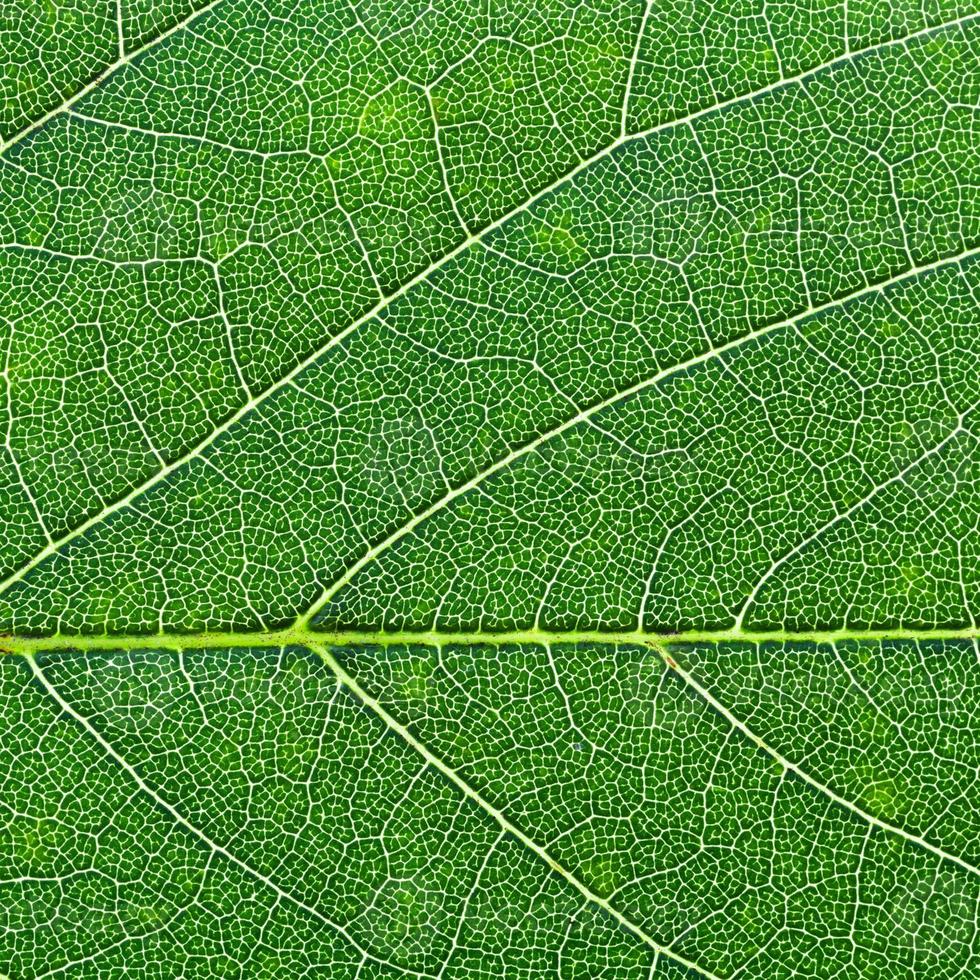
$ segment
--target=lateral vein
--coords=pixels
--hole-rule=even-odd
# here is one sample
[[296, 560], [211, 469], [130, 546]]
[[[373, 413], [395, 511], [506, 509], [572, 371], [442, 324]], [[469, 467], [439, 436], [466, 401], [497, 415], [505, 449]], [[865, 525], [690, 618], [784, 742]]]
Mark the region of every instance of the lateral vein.
[[191, 13], [154, 38], [126, 53], [121, 32], [121, 7], [117, 10], [119, 36], [118, 45], [120, 56], [105, 68], [92, 80], [57, 106], [10, 136], [6, 141], [0, 142], [0, 157], [12, 147], [39, 129], [103, 84], [107, 79], [120, 69], [183, 29], [218, 5], [223, 0], [211, 0], [207, 4]]
[[946, 861], [952, 862], [971, 873], [980, 876], [980, 869], [957, 855], [945, 850], [922, 837], [877, 817], [863, 809], [811, 775], [767, 743], [736, 716], [672, 657], [654, 645], [667, 667], [679, 677], [733, 727], [785, 769], [835, 803], [878, 829], [897, 836], [917, 846]]
[[556, 874], [578, 891], [586, 900], [602, 909], [620, 925], [658, 954], [670, 958], [709, 980], [722, 980], [718, 976], [656, 941], [638, 925], [624, 915], [558, 862], [551, 853], [518, 827], [499, 809], [495, 807], [459, 775], [454, 769], [433, 753], [396, 719], [353, 678], [323, 646], [311, 647], [334, 674], [339, 684], [346, 688], [368, 709], [378, 717], [412, 749], [422, 756], [431, 767], [453, 783], [463, 795], [474, 803], [498, 824], [504, 832], [508, 833], [534, 854]]
[[[701, 353], [687, 360], [670, 366], [624, 390], [617, 391], [512, 451], [441, 497], [368, 550], [336, 580], [328, 586], [308, 610], [296, 619], [297, 625], [304, 626], [363, 568], [416, 528], [420, 524], [490, 477], [546, 443], [605, 409], [611, 407], [648, 388], [658, 385], [668, 378], [727, 354], [749, 343], [841, 305], [887, 289], [892, 286], [946, 265], [964, 261], [980, 253], [979, 245], [958, 255], [908, 270], [887, 280], [869, 285], [848, 295], [806, 310], [787, 318], [753, 330], [717, 347]], [[741, 627], [741, 614], [736, 624]]]
[[337, 932], [365, 959], [420, 977], [431, 977], [432, 975], [410, 970], [379, 957], [362, 947], [343, 925], [331, 919], [319, 910], [283, 889], [280, 885], [214, 840], [193, 824], [177, 809], [144, 780], [137, 771], [92, 724], [89, 720], [66, 701], [40, 668], [32, 656], [28, 661], [34, 677], [61, 710], [76, 723], [98, 744], [101, 749], [138, 787], [140, 791], [170, 816], [173, 820], [210, 849], [262, 883], [281, 899], [290, 903]]

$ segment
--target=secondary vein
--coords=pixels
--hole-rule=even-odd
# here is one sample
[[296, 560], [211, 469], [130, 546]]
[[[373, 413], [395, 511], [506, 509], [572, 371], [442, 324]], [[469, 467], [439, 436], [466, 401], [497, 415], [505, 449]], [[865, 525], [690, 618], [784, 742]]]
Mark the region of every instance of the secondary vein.
[[732, 726], [783, 767], [823, 795], [861, 819], [879, 829], [895, 835], [923, 849], [944, 860], [952, 862], [968, 872], [980, 876], [980, 869], [957, 855], [945, 850], [922, 837], [911, 833], [896, 825], [880, 819], [839, 794], [798, 766], [765, 741], [738, 718], [689, 672], [672, 657], [658, 649], [668, 668], [676, 674]]
[[633, 935], [656, 952], [677, 962], [709, 980], [722, 980], [717, 975], [654, 940], [643, 928], [621, 913], [607, 900], [598, 895], [554, 858], [547, 849], [510, 821], [508, 817], [465, 781], [454, 769], [433, 753], [396, 719], [353, 678], [323, 646], [312, 646], [314, 651], [333, 673], [339, 684], [347, 688], [364, 706], [378, 717], [409, 746], [426, 760], [428, 764], [455, 785], [463, 795], [474, 803], [499, 825], [501, 829], [515, 838], [582, 895], [586, 900], [602, 909]]
[[278, 898], [296, 906], [313, 918], [337, 932], [364, 958], [415, 976], [426, 977], [431, 975], [410, 970], [371, 953], [360, 944], [343, 925], [331, 919], [318, 909], [282, 888], [279, 884], [211, 838], [187, 819], [179, 810], [144, 780], [139, 773], [91, 723], [66, 700], [41, 669], [32, 657], [28, 662], [36, 680], [62, 711], [82, 728], [99, 746], [104, 753], [135, 783], [143, 794], [193, 836], [209, 848], [269, 888]]
[[[887, 280], [870, 285], [858, 291], [749, 332], [727, 343], [699, 354], [685, 361], [672, 365], [624, 390], [617, 391], [507, 454], [463, 483], [454, 488], [368, 550], [336, 580], [327, 587], [309, 609], [296, 619], [299, 626], [306, 625], [363, 568], [416, 528], [420, 524], [490, 477], [549, 441], [600, 412], [662, 382], [668, 378], [731, 352], [750, 342], [841, 305], [884, 290], [901, 282], [946, 265], [964, 261], [980, 253], [980, 245], [956, 256], [911, 269]], [[904, 469], [903, 473], [923, 461], [918, 459]], [[868, 499], [883, 488], [884, 484], [875, 489]], [[740, 627], [744, 612], [744, 607], [737, 623]]]
[[110, 76], [145, 53], [188, 26], [194, 21], [218, 5], [223, 0], [211, 0], [207, 4], [192, 12], [160, 34], [128, 52], [124, 52], [124, 40], [121, 33], [121, 12], [119, 16], [119, 36], [118, 47], [120, 56], [106, 67], [93, 79], [57, 106], [11, 135], [6, 141], [0, 142], [0, 157], [12, 147], [39, 129], [83, 98], [100, 87]]

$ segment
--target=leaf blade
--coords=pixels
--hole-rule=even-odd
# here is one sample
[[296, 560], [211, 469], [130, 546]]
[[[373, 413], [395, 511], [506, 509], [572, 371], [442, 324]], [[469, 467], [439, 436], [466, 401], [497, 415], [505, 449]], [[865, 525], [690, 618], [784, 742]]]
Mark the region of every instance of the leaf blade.
[[[976, 822], [977, 370], [980, 222], [976, 121], [980, 13], [959, 0], [918, 9], [870, 0], [676, 6], [661, 0], [360, 3], [218, 0], [202, 8], [143, 0], [97, 4], [74, 24], [68, 0], [48, 37], [16, 4], [0, 28], [26, 64], [0, 70], [0, 347], [0, 520], [0, 761], [4, 790], [0, 973], [15, 979], [56, 976], [607, 977], [965, 976], [975, 970], [980, 870]], [[47, 62], [35, 91], [17, 87], [41, 54]]]
[[[692, 975], [795, 976], [803, 948], [824, 973], [847, 963], [862, 976], [877, 969], [919, 969], [950, 977], [972, 963], [968, 913], [979, 877], [831, 798], [775, 761], [717, 709], [649, 647], [507, 645], [439, 647], [413, 645], [328, 649], [338, 671], [302, 650], [153, 651], [47, 655], [36, 667], [68, 713], [40, 744], [41, 752], [65, 753], [72, 730], [123, 764], [115, 793], [135, 782], [236, 859], [246, 841], [253, 876], [342, 925], [361, 949], [352, 960], [322, 936], [308, 947], [318, 956], [329, 950], [336, 975], [352, 975], [365, 952], [374, 964], [393, 956], [398, 971], [475, 977], [500, 940], [495, 929], [514, 930], [506, 908], [535, 931], [512, 933], [506, 962], [562, 973], [560, 948], [572, 953], [567, 969], [605, 954], [613, 976], [671, 974], [664, 957], [642, 956], [608, 925], [615, 917], [590, 915], [552, 883], [567, 880], [541, 859], [541, 846], [615, 913], [630, 918], [682, 959], [697, 954]], [[763, 660], [790, 700], [767, 700], [792, 735], [797, 703], [828, 707], [821, 686], [840, 683], [829, 647], [741, 644], [697, 653], [705, 671], [753, 703]], [[891, 702], [917, 708], [911, 731], [928, 739], [943, 702], [915, 645], [853, 644], [847, 654], [901, 659], [904, 675], [889, 687]], [[965, 789], [957, 766], [936, 771], [948, 784], [919, 782], [897, 756], [891, 764], [908, 775], [888, 803], [880, 792], [866, 798], [872, 807], [895, 807], [896, 797], [942, 802], [950, 785]], [[965, 678], [977, 654], [972, 644], [936, 644], [929, 663], [954, 663]], [[133, 850], [122, 835], [96, 859], [100, 874], [118, 880]], [[882, 732], [864, 728], [846, 700], [833, 710], [833, 722], [867, 748]], [[967, 748], [972, 721], [965, 715], [944, 724]], [[112, 964], [116, 943], [88, 950], [98, 970]], [[59, 914], [64, 922], [87, 912], [82, 891]], [[19, 857], [23, 869], [44, 867], [39, 843]], [[32, 712], [52, 714], [48, 690], [34, 689]], [[24, 790], [26, 802], [53, 778], [41, 769]], [[60, 808], [62, 820], [87, 820], [67, 799]], [[30, 675], [23, 663], [7, 659], [3, 674]], [[832, 928], [819, 940], [812, 930], [815, 916]], [[278, 970], [303, 961], [291, 946]], [[695, 670], [690, 646], [675, 654]], [[144, 879], [170, 888], [166, 872]], [[14, 713], [4, 712], [8, 724], [23, 737]], [[274, 947], [260, 937], [256, 947], [267, 956]], [[209, 802], [215, 792], [225, 801], [220, 813]], [[512, 829], [504, 842], [496, 813]], [[522, 907], [539, 890], [533, 915]], [[390, 804], [367, 803], [380, 791]], [[827, 888], [841, 903], [823, 903]], [[100, 775], [91, 792], [106, 792]], [[542, 782], [539, 770], [562, 778]]]

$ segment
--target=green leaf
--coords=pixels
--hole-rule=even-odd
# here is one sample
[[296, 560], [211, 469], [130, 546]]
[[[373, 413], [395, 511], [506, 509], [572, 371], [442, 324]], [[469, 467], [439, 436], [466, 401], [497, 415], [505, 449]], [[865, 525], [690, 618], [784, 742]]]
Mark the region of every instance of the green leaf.
[[478, 978], [956, 978], [979, 972], [980, 581], [980, 345], [980, 8], [962, 2], [585, 0], [290, 3], [278, 0], [15, 2], [0, 13], [0, 294], [0, 631], [0, 977]]

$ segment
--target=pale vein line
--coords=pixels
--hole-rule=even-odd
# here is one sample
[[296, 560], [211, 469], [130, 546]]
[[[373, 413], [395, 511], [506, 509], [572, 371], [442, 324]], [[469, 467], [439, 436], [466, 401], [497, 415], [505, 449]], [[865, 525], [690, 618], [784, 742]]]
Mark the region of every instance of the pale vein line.
[[731, 352], [750, 342], [836, 307], [882, 291], [910, 278], [914, 278], [946, 265], [956, 264], [980, 253], [980, 245], [959, 255], [908, 270], [887, 280], [867, 286], [855, 292], [749, 332], [718, 347], [701, 353], [683, 362], [672, 365], [626, 389], [615, 392], [605, 399], [586, 408], [557, 426], [542, 433], [533, 440], [519, 447], [444, 495], [367, 551], [336, 580], [328, 586], [310, 608], [295, 620], [298, 626], [306, 626], [320, 609], [364, 567], [412, 531], [420, 524], [490, 477], [549, 441], [600, 412], [646, 389], [661, 383], [668, 378]]
[[[853, 61], [866, 53], [895, 46], [906, 46], [914, 40], [968, 24], [980, 18], [980, 11], [944, 22], [924, 27], [907, 35], [878, 42], [856, 50], [846, 50], [836, 57], [791, 76], [779, 79], [764, 87], [740, 94], [695, 111], [689, 115], [658, 124], [648, 129], [629, 136], [622, 136], [590, 160], [606, 155], [623, 142], [647, 136], [675, 125], [682, 124], [724, 108], [760, 97], [841, 64]], [[0, 144], [0, 155], [97, 88], [115, 72], [186, 27], [223, 1], [212, 0], [207, 5], [192, 13], [160, 35], [111, 64], [97, 77], [65, 101]], [[576, 171], [572, 172], [555, 183], [560, 183]]]
[[300, 909], [337, 932], [362, 956], [373, 961], [416, 976], [429, 977], [433, 975], [413, 971], [378, 957], [363, 948], [342, 925], [330, 919], [317, 909], [286, 891], [275, 882], [210, 838], [201, 830], [194, 825], [149, 785], [88, 720], [68, 703], [39, 667], [35, 659], [31, 657], [27, 660], [34, 676], [62, 711], [84, 729], [100, 747], [136, 784], [140, 790], [182, 827], [212, 850], [262, 883], [280, 898]]
[[919, 629], [905, 628], [805, 630], [801, 631], [732, 629], [668, 631], [646, 630], [584, 630], [552, 631], [533, 628], [506, 631], [358, 630], [325, 630], [293, 627], [268, 631], [222, 631], [191, 633], [92, 634], [0, 637], [0, 652], [24, 657], [43, 652], [98, 652], [111, 650], [260, 648], [328, 644], [332, 646], [448, 646], [534, 644], [539, 645], [636, 645], [681, 646], [730, 643], [831, 644], [850, 642], [980, 642], [980, 627], [973, 625], [965, 627]]
[[123, 0], [116, 0], [116, 14], [118, 42], [118, 56], [120, 61], [126, 57], [125, 44], [123, 12]]
[[0, 144], [0, 157], [10, 148], [41, 128], [47, 123], [97, 88], [117, 71], [180, 31], [223, 1], [212, 0], [208, 4], [193, 12], [156, 37], [118, 58], [87, 84], [37, 120], [32, 122]]
[[[784, 80], [696, 111], [685, 117], [662, 123], [642, 132], [619, 138], [534, 194], [523, 203], [471, 235], [379, 302], [301, 361], [285, 375], [248, 401], [186, 452], [119, 499], [55, 540], [0, 582], [0, 595], [40, 563], [113, 513], [125, 508], [136, 498], [167, 478], [174, 470], [193, 460], [240, 419], [285, 386], [351, 333], [373, 319], [387, 307], [486, 236], [622, 146], [694, 120], [739, 103], [752, 100], [781, 88], [792, 85], [866, 52], [908, 43], [915, 38], [945, 31], [980, 19], [979, 12], [943, 24], [925, 28], [906, 37], [877, 44], [850, 55], [844, 55]], [[74, 102], [112, 72], [107, 71], [88, 87], [27, 130], [0, 146], [0, 155], [12, 144]], [[127, 62], [222, 1], [213, 0], [209, 5], [189, 17], [164, 35], [127, 56]], [[957, 258], [962, 259], [973, 252], [966, 252]], [[841, 297], [839, 303], [851, 297]]]
[[966, 416], [976, 409], [980, 401], [970, 405], [958, 418], [957, 425], [938, 443], [928, 449], [902, 469], [880, 484], [876, 486], [850, 507], [838, 512], [774, 561], [760, 577], [744, 601], [735, 619], [735, 629], [742, 629], [747, 614], [765, 585], [779, 569], [832, 528], [850, 517], [876, 497], [879, 493], [894, 483], [902, 481], [908, 473], [939, 452], [959, 435], [966, 431], [963, 424]]
[[964, 859], [920, 837], [875, 816], [843, 797], [792, 762], [755, 733], [716, 698], [673, 658], [660, 649], [656, 648], [666, 665], [685, 682], [732, 726], [783, 767], [836, 804], [877, 828], [924, 849], [939, 858], [954, 863], [970, 873], [980, 876], [980, 870]]
[[433, 139], [436, 156], [444, 193], [449, 201], [459, 226], [465, 236], [470, 236], [473, 231], [464, 218], [460, 210], [451, 186], [442, 144], [441, 127], [434, 97], [430, 89], [426, 87], [425, 96], [429, 107], [433, 131]]
[[3, 380], [6, 398], [7, 425], [4, 445], [11, 461], [19, 484], [33, 511], [37, 522], [49, 545], [54, 541], [37, 500], [30, 486], [23, 475], [21, 464], [12, 444], [13, 429], [15, 420], [13, 390], [13, 385], [9, 373], [14, 338], [16, 334], [13, 322], [8, 324], [9, 334], [4, 366], [0, 376]]
[[589, 902], [601, 908], [625, 929], [657, 953], [670, 958], [709, 980], [722, 980], [718, 976], [657, 942], [639, 926], [620, 912], [561, 865], [550, 853], [509, 820], [503, 812], [495, 807], [467, 783], [446, 763], [419, 741], [353, 678], [324, 647], [313, 645], [313, 649], [334, 674], [339, 684], [350, 690], [362, 704], [376, 715], [411, 748], [424, 758], [429, 765], [453, 783], [467, 799], [473, 802], [499, 825], [501, 829], [515, 838], [582, 895]]

